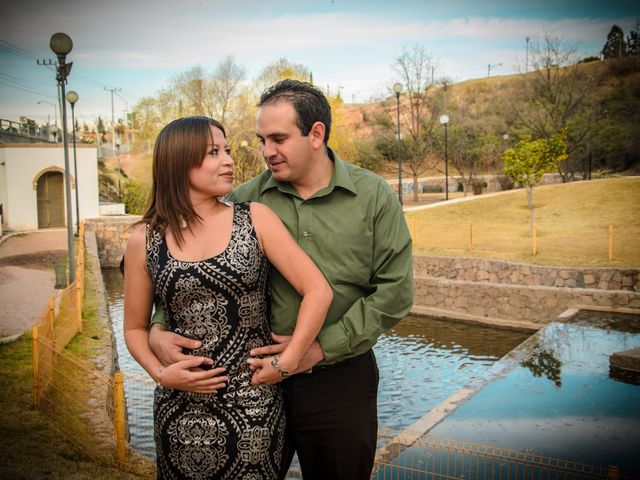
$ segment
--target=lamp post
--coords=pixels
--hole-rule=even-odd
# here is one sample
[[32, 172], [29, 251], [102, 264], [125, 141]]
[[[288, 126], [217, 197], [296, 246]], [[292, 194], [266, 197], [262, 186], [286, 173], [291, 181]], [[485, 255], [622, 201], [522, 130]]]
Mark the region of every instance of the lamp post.
[[[41, 104], [45, 103], [50, 105], [54, 107], [54, 123], [57, 127], [57, 105], [54, 103], [42, 100], [40, 101], [38, 101], [37, 104]], [[48, 121], [48, 126], [49, 124], [49, 119]]]
[[490, 77], [491, 73], [491, 70], [494, 69], [494, 68], [502, 65], [502, 63], [497, 63], [499, 64], [488, 64], [488, 73], [487, 77]]
[[79, 206], [79, 196], [78, 187], [79, 183], [77, 166], [76, 143], [75, 121], [74, 112], [74, 108], [75, 104], [79, 99], [78, 94], [74, 91], [69, 91], [66, 96], [67, 101], [70, 103], [72, 112], [72, 121], [73, 143], [74, 168], [75, 182], [75, 189], [76, 211], [76, 232], [75, 236], [79, 238], [79, 225], [80, 221]]
[[395, 94], [397, 103], [397, 145], [398, 167], [398, 196], [401, 208], [403, 204], [402, 193], [402, 165], [401, 156], [400, 133], [400, 117], [399, 112], [400, 106], [399, 97], [400, 99], [400, 94], [403, 88], [402, 84], [398, 82], [393, 85], [393, 90]]
[[[68, 257], [69, 273], [69, 283], [75, 282], [75, 264], [72, 219], [71, 191], [70, 187], [68, 141], [66, 111], [66, 102], [62, 101], [62, 123], [65, 171], [66, 216], [67, 220]], [[61, 98], [65, 99], [65, 86], [72, 67], [72, 63], [66, 63], [66, 55], [73, 49], [73, 43], [71, 39], [67, 34], [59, 32], [52, 35], [50, 41], [50, 48], [57, 55], [56, 78], [61, 94]]]
[[115, 141], [115, 146], [117, 162], [118, 187], [118, 201], [122, 203], [121, 184], [121, 174], [120, 151], [120, 140], [118, 137]]
[[448, 173], [448, 134], [447, 129], [449, 121], [448, 115], [444, 114], [440, 116], [439, 120], [442, 125], [444, 125], [445, 139], [445, 200], [448, 200], [449, 196]]

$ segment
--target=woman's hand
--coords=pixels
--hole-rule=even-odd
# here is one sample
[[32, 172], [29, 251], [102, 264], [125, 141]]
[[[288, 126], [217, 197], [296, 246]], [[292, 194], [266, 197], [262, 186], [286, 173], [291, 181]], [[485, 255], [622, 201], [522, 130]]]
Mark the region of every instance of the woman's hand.
[[160, 369], [157, 380], [163, 387], [199, 393], [216, 393], [218, 389], [225, 387], [229, 377], [224, 375], [226, 369], [223, 367], [214, 368], [210, 370], [203, 370], [199, 368], [207, 359], [204, 357], [194, 356], [190, 356], [190, 358], [177, 362], [169, 366]]
[[269, 385], [278, 383], [284, 379], [280, 372], [275, 369], [271, 363], [271, 362], [274, 357], [266, 357], [262, 358], [251, 358], [247, 360], [254, 372], [252, 378], [251, 384], [254, 385], [267, 384]]

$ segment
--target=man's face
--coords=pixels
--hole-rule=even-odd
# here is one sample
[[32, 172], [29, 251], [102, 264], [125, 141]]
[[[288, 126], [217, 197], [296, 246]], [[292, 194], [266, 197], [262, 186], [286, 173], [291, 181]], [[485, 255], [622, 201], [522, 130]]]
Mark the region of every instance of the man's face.
[[256, 134], [262, 145], [262, 154], [275, 179], [281, 181], [289, 182], [295, 186], [303, 183], [310, 170], [313, 151], [311, 137], [302, 135], [296, 123], [297, 115], [292, 105], [286, 101], [280, 101], [274, 104], [268, 104], [261, 107], [258, 112], [256, 126]]

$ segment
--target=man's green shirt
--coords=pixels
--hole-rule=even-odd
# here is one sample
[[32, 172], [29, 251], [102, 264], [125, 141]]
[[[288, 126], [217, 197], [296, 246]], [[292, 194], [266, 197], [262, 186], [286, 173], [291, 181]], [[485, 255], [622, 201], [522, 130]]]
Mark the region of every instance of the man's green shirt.
[[[398, 198], [385, 180], [369, 171], [344, 162], [329, 149], [329, 155], [335, 165], [330, 185], [304, 201], [290, 183], [276, 181], [268, 170], [234, 190], [228, 198], [233, 201], [257, 201], [270, 207], [280, 218], [296, 241], [318, 266], [333, 289], [334, 298], [318, 338], [325, 356], [323, 364], [334, 363], [366, 352], [374, 345], [381, 334], [393, 326], [409, 312], [413, 302], [412, 257], [411, 239]], [[278, 334], [287, 335], [293, 333], [301, 299], [297, 292], [274, 268], [271, 275], [271, 330]]]
[[[234, 190], [228, 198], [235, 201], [257, 201], [270, 207], [280, 218], [296, 241], [318, 266], [332, 287], [334, 298], [318, 338], [325, 355], [324, 363], [332, 363], [364, 353], [374, 345], [381, 334], [394, 325], [408, 313], [413, 302], [412, 259], [411, 238], [397, 197], [385, 180], [369, 171], [344, 162], [329, 149], [329, 155], [335, 163], [334, 173], [329, 185], [306, 200], [302, 199], [290, 183], [276, 181], [268, 170]], [[294, 329], [301, 298], [291, 286], [274, 268], [271, 277], [271, 329], [278, 334], [291, 334]]]

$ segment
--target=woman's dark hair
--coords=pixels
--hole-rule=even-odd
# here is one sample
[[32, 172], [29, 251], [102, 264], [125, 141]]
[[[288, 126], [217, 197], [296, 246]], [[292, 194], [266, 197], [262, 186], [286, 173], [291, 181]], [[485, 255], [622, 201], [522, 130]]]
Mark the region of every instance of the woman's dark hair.
[[224, 127], [217, 121], [205, 116], [194, 116], [177, 119], [171, 122], [162, 129], [158, 135], [154, 146], [152, 170], [152, 183], [148, 207], [140, 223], [149, 223], [152, 229], [164, 233], [168, 227], [171, 231], [179, 247], [183, 241], [181, 225], [200, 219], [193, 208], [189, 195], [189, 173], [192, 168], [200, 166], [207, 152], [207, 145], [213, 142], [210, 127], [217, 127], [226, 138]]
[[261, 96], [258, 106], [273, 104], [283, 100], [291, 103], [297, 114], [296, 124], [303, 136], [307, 136], [315, 122], [320, 122], [324, 124], [325, 130], [324, 142], [327, 146], [330, 135], [331, 123], [331, 108], [325, 96], [320, 90], [310, 83], [290, 79], [286, 79], [279, 82], [265, 90]]

